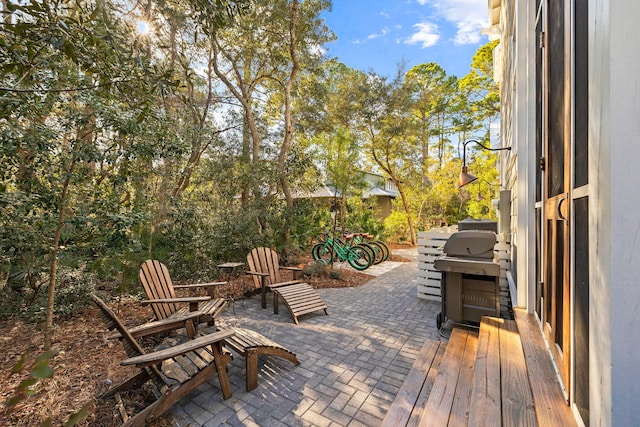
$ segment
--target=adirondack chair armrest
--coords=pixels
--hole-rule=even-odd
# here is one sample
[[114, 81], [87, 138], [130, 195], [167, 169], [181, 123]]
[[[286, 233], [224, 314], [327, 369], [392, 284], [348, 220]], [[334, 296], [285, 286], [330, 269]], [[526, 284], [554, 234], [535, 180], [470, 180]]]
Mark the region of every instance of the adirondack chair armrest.
[[165, 360], [185, 354], [221, 341], [235, 335], [234, 331], [229, 329], [202, 336], [173, 347], [138, 356], [123, 360], [121, 363], [122, 366], [134, 365], [140, 368], [143, 367], [156, 364]]
[[300, 274], [303, 270], [301, 267], [285, 266], [282, 266], [278, 267], [282, 270], [284, 270], [291, 271], [293, 275], [293, 279], [296, 280], [299, 278]]
[[204, 296], [200, 297], [191, 297], [171, 298], [148, 300], [142, 300], [141, 303], [143, 305], [153, 304], [172, 303], [189, 303], [189, 311], [194, 312], [198, 310], [198, 306], [200, 302], [204, 302], [210, 300], [212, 296]]
[[173, 285], [174, 289], [187, 289], [205, 287], [216, 287], [228, 284], [228, 282], [226, 281], [223, 281], [219, 282], [201, 283], [197, 284], [177, 285]]
[[268, 285], [269, 288], [272, 289], [290, 285], [301, 283], [304, 282], [301, 280], [294, 280], [290, 281], [282, 282], [279, 283]]
[[209, 300], [212, 298], [209, 296], [200, 296], [196, 297], [190, 297], [168, 298], [163, 299], [143, 300], [139, 302], [144, 305], [154, 304], [173, 303], [181, 303], [204, 302]]
[[[182, 316], [174, 317], [150, 322], [128, 329], [129, 333], [135, 338], [145, 337], [158, 334], [185, 327], [187, 322], [201, 315], [197, 310], [193, 312], [190, 312]], [[109, 339], [116, 338], [120, 338], [122, 334], [115, 333], [107, 338]]]
[[246, 271], [245, 274], [253, 275], [258, 276], [265, 277], [270, 276], [268, 275], [270, 274], [266, 273], [251, 271]]

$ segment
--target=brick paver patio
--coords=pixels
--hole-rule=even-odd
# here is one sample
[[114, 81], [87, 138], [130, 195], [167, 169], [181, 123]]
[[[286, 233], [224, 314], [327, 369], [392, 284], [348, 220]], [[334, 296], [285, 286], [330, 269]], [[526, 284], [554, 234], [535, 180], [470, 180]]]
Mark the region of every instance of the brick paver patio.
[[229, 325], [252, 328], [295, 352], [302, 365], [295, 366], [281, 358], [261, 356], [258, 388], [249, 393], [245, 391], [244, 359], [236, 355], [228, 370], [234, 397], [224, 402], [216, 377], [203, 385], [173, 408], [171, 414], [176, 426], [377, 426], [382, 420], [426, 339], [441, 339], [434, 322], [440, 307], [439, 303], [417, 299], [416, 293], [416, 273], [415, 250], [409, 250], [401, 255], [414, 259], [376, 277], [365, 285], [357, 288], [322, 289], [318, 290], [329, 307], [329, 317], [322, 312], [301, 316], [300, 325], [295, 325], [286, 307], [281, 307], [279, 315], [275, 315], [270, 303], [265, 310], [260, 308], [259, 297], [234, 302], [224, 313], [223, 318]]

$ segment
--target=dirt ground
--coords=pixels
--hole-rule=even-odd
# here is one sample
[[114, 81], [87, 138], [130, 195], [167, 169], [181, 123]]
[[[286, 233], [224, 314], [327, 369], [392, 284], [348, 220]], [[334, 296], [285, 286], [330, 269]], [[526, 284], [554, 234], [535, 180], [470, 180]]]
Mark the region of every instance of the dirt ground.
[[[35, 393], [8, 410], [7, 401], [14, 396], [21, 382], [29, 378], [28, 372], [32, 369], [36, 357], [43, 353], [43, 333], [40, 326], [13, 320], [0, 322], [0, 426], [40, 426], [48, 417], [53, 421], [51, 425], [62, 425], [74, 413], [85, 407], [88, 415], [80, 426], [117, 426], [122, 422], [114, 400], [97, 399], [99, 395], [108, 390], [110, 386], [121, 382], [136, 372], [136, 368], [119, 366], [120, 361], [127, 357], [119, 341], [106, 339], [109, 334], [100, 317], [97, 308], [88, 307], [70, 319], [58, 319], [55, 323], [55, 332], [53, 350], [57, 353], [49, 362], [55, 373], [51, 378], [45, 378], [30, 388]], [[339, 274], [320, 270], [304, 280], [316, 288], [361, 286], [371, 279], [371, 275], [342, 269]], [[120, 300], [115, 299], [110, 305], [126, 324], [131, 326], [138, 325], [154, 318], [149, 306], [141, 306], [134, 297], [124, 297]], [[253, 289], [250, 279], [242, 274], [231, 278], [221, 293], [236, 298], [241, 298]], [[20, 372], [12, 372], [23, 354], [25, 357], [25, 368]], [[169, 426], [168, 421], [160, 419], [154, 426]], [[132, 396], [133, 402], [144, 400], [144, 396]], [[391, 260], [407, 261], [392, 255]]]

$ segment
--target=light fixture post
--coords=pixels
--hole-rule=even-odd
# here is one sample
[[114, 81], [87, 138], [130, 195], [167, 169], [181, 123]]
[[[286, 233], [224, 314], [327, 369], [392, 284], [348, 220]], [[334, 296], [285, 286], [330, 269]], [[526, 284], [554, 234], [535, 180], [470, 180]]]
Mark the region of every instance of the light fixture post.
[[477, 140], [473, 139], [469, 139], [463, 143], [463, 163], [462, 170], [459, 176], [458, 185], [458, 189], [478, 179], [474, 176], [468, 173], [468, 169], [466, 165], [466, 148], [467, 144], [471, 143], [475, 143], [485, 150], [496, 151], [511, 150], [510, 145], [509, 147], [491, 148], [484, 145]]

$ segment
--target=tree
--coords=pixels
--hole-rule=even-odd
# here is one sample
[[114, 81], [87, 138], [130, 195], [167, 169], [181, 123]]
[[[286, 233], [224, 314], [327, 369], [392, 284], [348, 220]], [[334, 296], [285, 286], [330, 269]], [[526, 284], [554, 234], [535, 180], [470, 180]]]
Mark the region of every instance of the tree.
[[459, 86], [462, 97], [467, 105], [466, 112], [472, 118], [468, 121], [478, 124], [491, 120], [498, 116], [500, 112], [500, 96], [499, 85], [493, 78], [493, 50], [500, 40], [495, 40], [480, 47], [473, 57], [470, 72], [459, 81]]
[[[243, 19], [234, 31], [219, 31], [212, 35], [214, 54], [211, 59], [214, 71], [230, 94], [241, 105], [245, 130], [242, 159], [250, 159], [250, 169], [260, 168], [259, 163], [270, 160], [267, 156], [268, 140], [274, 141], [275, 162], [279, 187], [285, 198], [286, 212], [290, 212], [293, 205], [289, 175], [287, 168], [290, 153], [295, 140], [295, 107], [298, 94], [296, 89], [299, 75], [316, 67], [321, 57], [313, 47], [326, 43], [330, 36], [321, 24], [319, 15], [329, 4], [323, 0], [308, 1], [302, 2], [281, 0], [257, 5], [254, 14]], [[258, 199], [265, 196], [264, 191], [254, 191], [262, 186], [255, 182], [248, 182], [248, 187], [254, 189], [253, 196]], [[289, 237], [289, 231], [286, 226], [282, 233], [285, 242]], [[248, 188], [243, 188], [243, 201], [247, 198]], [[262, 228], [267, 227], [266, 221], [262, 221]], [[266, 184], [271, 193], [273, 185]], [[275, 143], [275, 138], [279, 139], [280, 143]]]
[[367, 96], [368, 102], [359, 113], [359, 130], [364, 139], [365, 150], [370, 158], [394, 183], [398, 190], [407, 222], [409, 237], [412, 244], [416, 245], [416, 233], [414, 221], [414, 215], [411, 209], [409, 195], [405, 189], [410, 183], [405, 179], [410, 176], [415, 164], [421, 164], [416, 159], [415, 140], [408, 134], [409, 124], [411, 119], [410, 110], [410, 95], [402, 84], [402, 73], [400, 69], [394, 81], [389, 82], [385, 79], [374, 74], [370, 74]]
[[413, 123], [417, 140], [419, 144], [422, 156], [422, 165], [423, 185], [428, 182], [430, 163], [430, 139], [435, 137], [438, 141], [438, 167], [442, 166], [444, 151], [444, 139], [448, 133], [446, 116], [450, 113], [450, 105], [456, 89], [457, 80], [456, 76], [447, 76], [446, 71], [436, 63], [419, 64], [409, 70], [405, 77], [404, 84], [412, 101], [412, 108]]
[[[152, 134], [146, 128], [154, 129], [156, 94], [169, 94], [174, 83], [168, 80], [169, 74], [154, 62], [150, 50], [141, 38], [131, 36], [133, 23], [124, 21], [122, 11], [111, 2], [83, 3], [61, 1], [53, 3], [28, 2], [22, 3], [3, 3], [4, 21], [1, 41], [4, 54], [0, 60], [0, 131], [2, 155], [1, 203], [6, 206], [14, 202], [10, 216], [3, 218], [2, 237], [3, 252], [11, 254], [4, 261], [14, 266], [22, 259], [30, 268], [30, 262], [45, 255], [48, 260], [48, 296], [45, 331], [45, 350], [52, 345], [54, 303], [58, 265], [61, 255], [85, 244], [91, 236], [86, 229], [99, 230], [104, 238], [124, 231], [129, 225], [120, 225], [119, 215], [129, 216], [133, 208], [128, 177], [132, 170], [130, 163], [148, 148], [146, 136]], [[24, 245], [24, 234], [17, 238], [8, 233], [22, 229], [35, 240]], [[39, 282], [40, 270], [22, 277], [31, 277], [34, 283]], [[218, 7], [231, 2], [217, 2]]]

